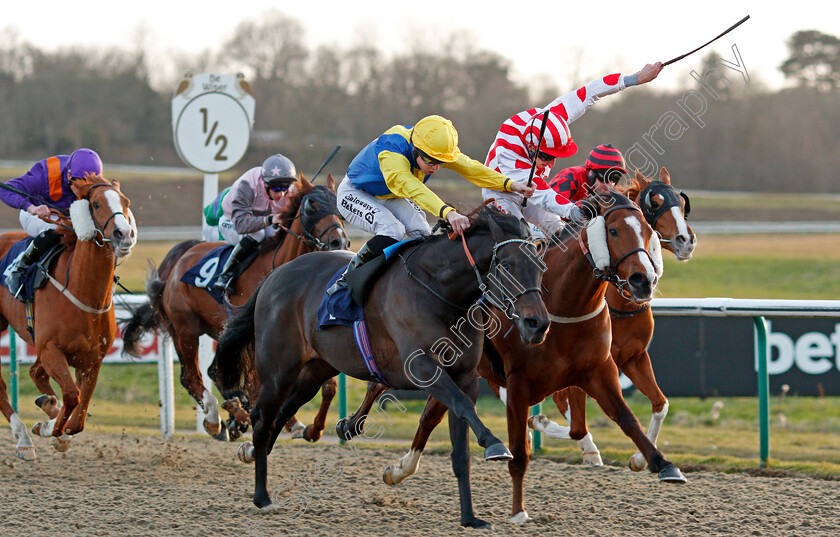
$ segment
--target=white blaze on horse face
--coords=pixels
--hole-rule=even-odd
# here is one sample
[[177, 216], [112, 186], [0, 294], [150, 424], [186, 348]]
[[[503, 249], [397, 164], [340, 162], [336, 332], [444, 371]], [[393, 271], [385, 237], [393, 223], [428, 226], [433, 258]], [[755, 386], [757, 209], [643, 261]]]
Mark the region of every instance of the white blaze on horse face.
[[[644, 241], [642, 233], [641, 221], [635, 216], [629, 216], [625, 218], [625, 222], [636, 232], [638, 240], [638, 247], [644, 249]], [[647, 273], [648, 280], [654, 284], [658, 278], [656, 269], [652, 265], [648, 257], [639, 252], [638, 254], [639, 258]]]
[[126, 238], [131, 236], [132, 226], [127, 218], [124, 214], [119, 194], [114, 190], [107, 190], [104, 194], [112, 213], [117, 214], [114, 218], [114, 224]]
[[676, 223], [678, 232], [677, 236], [682, 236], [686, 243], [690, 242], [691, 236], [688, 230], [688, 227], [684, 215], [682, 211], [679, 207], [674, 206], [674, 207], [669, 208]]

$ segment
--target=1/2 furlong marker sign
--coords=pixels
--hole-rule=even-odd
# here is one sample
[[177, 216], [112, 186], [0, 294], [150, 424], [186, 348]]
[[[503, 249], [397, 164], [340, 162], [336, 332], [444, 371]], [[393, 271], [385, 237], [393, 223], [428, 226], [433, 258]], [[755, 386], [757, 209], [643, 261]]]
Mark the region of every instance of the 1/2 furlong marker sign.
[[226, 75], [214, 73], [206, 73], [194, 76], [186, 75], [176, 89], [172, 102], [173, 134], [176, 150], [183, 161], [194, 169], [210, 174], [220, 173], [233, 167], [241, 160], [247, 149], [253, 124], [255, 102], [248, 84], [241, 75]]

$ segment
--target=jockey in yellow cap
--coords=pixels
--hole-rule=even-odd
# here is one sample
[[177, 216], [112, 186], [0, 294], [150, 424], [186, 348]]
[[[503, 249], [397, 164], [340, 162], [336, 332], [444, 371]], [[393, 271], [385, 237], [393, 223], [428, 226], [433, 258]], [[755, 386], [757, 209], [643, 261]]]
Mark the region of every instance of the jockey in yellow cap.
[[[337, 191], [339, 211], [348, 222], [375, 235], [359, 251], [351, 261], [349, 271], [381, 254], [384, 249], [406, 237], [416, 238], [428, 235], [432, 232], [426, 218], [425, 212], [448, 221], [457, 233], [469, 228], [470, 220], [441, 199], [425, 184], [440, 167], [453, 170], [475, 185], [492, 190], [514, 192], [530, 197], [535, 189], [522, 182], [516, 182], [461, 153], [458, 147], [458, 133], [450, 121], [436, 114], [420, 119], [415, 126], [394, 126], [370, 143], [355, 157]], [[347, 285], [343, 276], [328, 290], [329, 295]]]

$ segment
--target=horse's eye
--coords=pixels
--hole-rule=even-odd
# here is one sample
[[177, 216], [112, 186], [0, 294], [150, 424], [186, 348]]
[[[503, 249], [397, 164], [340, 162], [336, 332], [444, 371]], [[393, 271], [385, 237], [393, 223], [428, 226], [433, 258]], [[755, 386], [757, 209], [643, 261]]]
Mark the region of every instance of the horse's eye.
[[618, 230], [615, 228], [610, 228], [609, 231], [610, 236], [613, 237], [617, 237], [618, 235]]
[[303, 212], [308, 216], [312, 216], [316, 214], [317, 210], [312, 204], [309, 199], [304, 203]]
[[100, 205], [98, 201], [94, 201], [93, 204], [92, 203], [94, 209], [97, 210], [100, 208]]
[[651, 200], [650, 203], [652, 209], [656, 209], [658, 208], [660, 204], [654, 200]]

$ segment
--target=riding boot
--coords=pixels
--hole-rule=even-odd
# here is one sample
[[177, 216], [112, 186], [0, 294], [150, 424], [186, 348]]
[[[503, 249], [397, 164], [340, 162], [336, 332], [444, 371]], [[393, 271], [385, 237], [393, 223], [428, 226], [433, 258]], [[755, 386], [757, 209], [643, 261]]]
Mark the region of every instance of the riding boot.
[[377, 257], [383, 253], [384, 249], [398, 241], [388, 236], [380, 235], [376, 235], [363, 245], [354, 257], [350, 261], [347, 269], [333, 285], [326, 292], [329, 297], [339, 290], [347, 287], [347, 282], [346, 277], [348, 273], [369, 261]]
[[22, 255], [15, 269], [6, 277], [5, 284], [13, 296], [17, 297], [22, 287], [21, 282], [29, 267], [38, 261], [43, 254], [53, 246], [58, 243], [60, 239], [60, 235], [50, 228], [42, 232], [34, 238]]
[[229, 288], [231, 284], [236, 266], [250, 254], [259, 246], [260, 242], [249, 236], [244, 236], [234, 248], [227, 260], [222, 270], [213, 287], [217, 290], [223, 292], [229, 292]]

